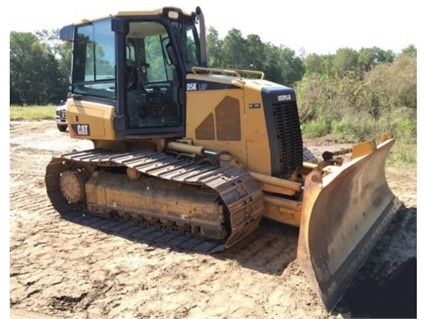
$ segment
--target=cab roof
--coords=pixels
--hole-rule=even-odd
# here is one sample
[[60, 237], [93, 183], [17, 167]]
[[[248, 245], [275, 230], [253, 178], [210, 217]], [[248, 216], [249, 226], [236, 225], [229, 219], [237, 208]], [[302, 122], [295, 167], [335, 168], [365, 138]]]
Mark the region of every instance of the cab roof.
[[115, 17], [125, 17], [146, 16], [159, 16], [167, 14], [167, 12], [173, 11], [178, 12], [181, 16], [182, 14], [189, 17], [190, 17], [194, 15], [196, 13], [192, 12], [188, 13], [179, 8], [175, 7], [164, 7], [152, 10], [128, 11], [120, 11], [114, 14], [112, 14], [93, 19], [83, 19], [78, 23], [76, 24], [85, 24], [96, 21], [101, 20], [108, 18]]

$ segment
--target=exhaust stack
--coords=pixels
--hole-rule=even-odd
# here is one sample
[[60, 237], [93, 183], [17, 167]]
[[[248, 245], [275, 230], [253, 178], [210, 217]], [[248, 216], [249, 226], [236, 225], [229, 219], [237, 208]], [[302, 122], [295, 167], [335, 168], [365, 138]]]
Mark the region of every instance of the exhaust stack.
[[196, 10], [196, 14], [198, 17], [200, 24], [200, 32], [199, 39], [200, 37], [201, 62], [201, 66], [206, 67], [207, 67], [207, 57], [206, 42], [206, 38], [205, 21], [204, 16], [200, 7], [197, 6]]

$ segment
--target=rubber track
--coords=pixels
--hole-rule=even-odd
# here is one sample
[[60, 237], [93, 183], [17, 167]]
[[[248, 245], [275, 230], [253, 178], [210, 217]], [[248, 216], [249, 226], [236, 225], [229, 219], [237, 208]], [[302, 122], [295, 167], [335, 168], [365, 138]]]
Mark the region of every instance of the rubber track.
[[[248, 171], [238, 167], [225, 167], [215, 166], [201, 162], [190, 163], [186, 161], [161, 152], [145, 151], [139, 151], [120, 153], [98, 149], [94, 149], [66, 154], [53, 158], [46, 168], [46, 174], [45, 178], [47, 193], [54, 208], [66, 219], [85, 225], [146, 242], [164, 244], [175, 248], [207, 253], [211, 253], [223, 250], [234, 245], [242, 240], [256, 229], [262, 217], [264, 209], [263, 194], [261, 188]], [[125, 166], [133, 168], [144, 174], [167, 180], [210, 188], [216, 191], [229, 211], [232, 232], [225, 242], [221, 243], [204, 238], [196, 237], [190, 234], [166, 230], [134, 224], [127, 221], [115, 220], [92, 215], [85, 215], [84, 207], [78, 208], [74, 205], [68, 203], [62, 195], [59, 186], [59, 179], [60, 173], [76, 163], [89, 163], [96, 166]]]

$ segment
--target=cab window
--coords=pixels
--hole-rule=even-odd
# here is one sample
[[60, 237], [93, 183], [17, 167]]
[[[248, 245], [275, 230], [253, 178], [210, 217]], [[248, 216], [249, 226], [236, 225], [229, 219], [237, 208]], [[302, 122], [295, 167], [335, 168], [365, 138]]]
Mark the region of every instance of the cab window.
[[96, 21], [90, 24], [77, 27], [76, 31], [75, 52], [76, 56], [74, 61], [73, 84], [72, 90], [74, 94], [88, 95], [100, 97], [116, 98], [115, 79], [115, 37], [114, 33], [111, 29], [111, 19]]

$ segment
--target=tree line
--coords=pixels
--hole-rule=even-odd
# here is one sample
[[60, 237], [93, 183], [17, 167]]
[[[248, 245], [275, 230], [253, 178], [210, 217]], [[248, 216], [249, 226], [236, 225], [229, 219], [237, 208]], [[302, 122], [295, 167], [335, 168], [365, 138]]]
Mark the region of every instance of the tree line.
[[71, 48], [70, 44], [59, 40], [59, 30], [50, 31], [44, 30], [33, 33], [25, 32], [16, 32], [12, 31], [10, 34], [10, 105], [45, 105], [58, 103], [62, 99], [66, 97], [69, 86]]
[[243, 37], [240, 31], [235, 29], [230, 30], [224, 39], [220, 39], [215, 28], [209, 28], [207, 38], [207, 48], [210, 67], [218, 67], [244, 69], [256, 69], [264, 71], [266, 79], [293, 87], [297, 96], [303, 133], [308, 136], [317, 137], [330, 134], [342, 141], [357, 141], [371, 137], [389, 130], [407, 143], [416, 144], [417, 131], [417, 48], [413, 45], [409, 45], [397, 54], [390, 50], [384, 50], [377, 47], [356, 49], [348, 48], [340, 48], [333, 54], [322, 55], [313, 53], [305, 56], [297, 56], [295, 51], [282, 45], [276, 46], [269, 43], [263, 43], [257, 35], [250, 35]]
[[[359, 49], [342, 48], [331, 54], [324, 55], [320, 54], [297, 55], [295, 51], [283, 45], [278, 46], [263, 42], [258, 35], [252, 34], [244, 37], [239, 30], [233, 29], [221, 40], [216, 29], [210, 27], [207, 33], [207, 53], [209, 67], [262, 70], [266, 79], [295, 88], [299, 104], [302, 127], [306, 133], [316, 136], [332, 133], [340, 135], [349, 139], [354, 135], [366, 135], [383, 127], [389, 127], [413, 138], [416, 134], [417, 82], [417, 48], [412, 44], [398, 53], [376, 47]], [[59, 30], [43, 30], [33, 33], [11, 32], [10, 37], [10, 105], [39, 105], [56, 104], [66, 97], [69, 84], [71, 45], [59, 40]], [[359, 132], [360, 122], [365, 132]]]

